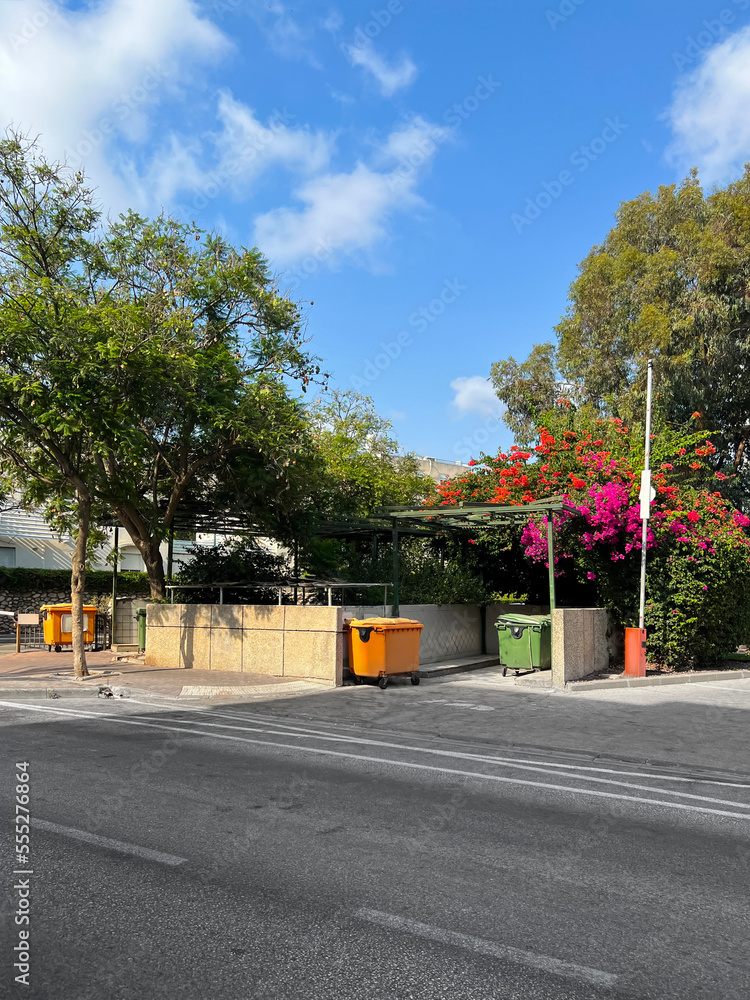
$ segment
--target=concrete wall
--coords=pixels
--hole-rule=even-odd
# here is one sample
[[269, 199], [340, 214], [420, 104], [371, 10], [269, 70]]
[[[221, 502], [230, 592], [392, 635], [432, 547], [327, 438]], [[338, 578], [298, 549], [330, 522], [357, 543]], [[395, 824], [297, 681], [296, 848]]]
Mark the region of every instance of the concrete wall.
[[146, 664], [171, 668], [237, 671], [322, 680], [341, 685], [343, 681], [343, 616], [341, 607], [197, 605], [150, 605], [147, 610]]
[[[348, 658], [344, 619], [382, 616], [383, 606], [326, 607], [210, 605], [149, 605], [147, 609], [147, 634], [146, 665], [173, 668], [240, 671], [319, 680], [341, 685]], [[601, 609], [557, 609], [553, 614], [552, 649], [552, 683], [560, 686], [609, 666], [608, 611]], [[419, 656], [422, 664], [453, 660], [482, 654], [481, 613], [477, 606], [402, 605], [399, 616], [423, 622]], [[521, 605], [496, 605], [486, 608], [485, 637], [487, 655], [498, 657], [497, 634], [494, 623], [502, 613], [543, 614], [549, 610], [541, 606]]]
[[[401, 605], [399, 617], [416, 620], [424, 625], [420, 640], [420, 663], [424, 664], [481, 654], [482, 650], [480, 608], [469, 605]], [[347, 606], [343, 608], [343, 618], [360, 618], [379, 617], [383, 615], [383, 606]], [[393, 612], [390, 605], [387, 609], [389, 617]], [[344, 658], [348, 659], [347, 651]]]
[[609, 666], [610, 656], [608, 633], [609, 615], [606, 609], [556, 609], [552, 617], [552, 682], [554, 686], [564, 686], [566, 682], [580, 679]]

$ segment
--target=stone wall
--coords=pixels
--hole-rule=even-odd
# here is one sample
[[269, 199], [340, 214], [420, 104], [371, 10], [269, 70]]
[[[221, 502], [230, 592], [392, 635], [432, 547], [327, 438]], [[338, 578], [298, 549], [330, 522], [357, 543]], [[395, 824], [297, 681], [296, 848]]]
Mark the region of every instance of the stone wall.
[[343, 613], [340, 607], [306, 607], [267, 605], [149, 605], [147, 612], [146, 664], [168, 668], [238, 671], [327, 681], [340, 685], [343, 681]]
[[[64, 591], [20, 591], [5, 589], [0, 589], [0, 610], [23, 613], [39, 613], [41, 607], [46, 604], [70, 603], [70, 590]], [[99, 611], [108, 614], [111, 601], [111, 594], [84, 592], [84, 604], [96, 605]], [[0, 632], [15, 632], [15, 624], [13, 620], [0, 615]]]

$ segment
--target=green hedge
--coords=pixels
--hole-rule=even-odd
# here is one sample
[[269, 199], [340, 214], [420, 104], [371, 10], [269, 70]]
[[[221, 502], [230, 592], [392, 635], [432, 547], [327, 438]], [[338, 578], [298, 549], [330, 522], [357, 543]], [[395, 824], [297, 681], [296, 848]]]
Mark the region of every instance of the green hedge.
[[[67, 570], [34, 569], [26, 568], [4, 568], [0, 569], [0, 589], [19, 592], [40, 591], [69, 591], [71, 584], [71, 573]], [[148, 575], [138, 572], [120, 572], [118, 576], [118, 594], [122, 596], [149, 593]], [[112, 573], [108, 571], [88, 571], [86, 582], [86, 591], [90, 593], [112, 593]]]

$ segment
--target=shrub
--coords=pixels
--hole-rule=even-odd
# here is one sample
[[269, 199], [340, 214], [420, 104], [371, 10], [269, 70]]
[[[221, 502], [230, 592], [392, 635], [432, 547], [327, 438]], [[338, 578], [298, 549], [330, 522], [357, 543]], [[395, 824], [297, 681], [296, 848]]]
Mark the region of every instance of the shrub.
[[[745, 532], [750, 522], [710, 485], [712, 479], [722, 482], [727, 477], [709, 466], [715, 447], [702, 436], [664, 428], [652, 437], [653, 482], [656, 492], [648, 525], [647, 622], [649, 659], [671, 667], [713, 663], [722, 659], [750, 636], [750, 540]], [[623, 625], [637, 625], [642, 528], [638, 498], [644, 447], [642, 441], [616, 418], [597, 421], [591, 429], [566, 430], [556, 437], [542, 426], [538, 445], [527, 451], [514, 446], [508, 454], [482, 458], [475, 473], [439, 485], [428, 503], [441, 507], [463, 501], [520, 504], [558, 494], [576, 511], [553, 514], [556, 536], [555, 574], [592, 587], [598, 604], [612, 610]], [[547, 563], [546, 518], [530, 519], [519, 535], [525, 556], [539, 565]]]

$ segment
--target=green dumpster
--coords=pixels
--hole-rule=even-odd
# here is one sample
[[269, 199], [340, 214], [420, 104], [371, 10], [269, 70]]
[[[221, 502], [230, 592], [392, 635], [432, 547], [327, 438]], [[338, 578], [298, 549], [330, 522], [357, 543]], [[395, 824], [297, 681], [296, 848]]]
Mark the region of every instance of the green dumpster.
[[546, 670], [551, 668], [551, 617], [547, 615], [532, 615], [510, 614], [499, 617], [496, 623], [498, 635], [499, 661], [504, 666], [503, 677], [509, 669], [515, 670], [517, 675], [520, 671]]
[[137, 610], [135, 617], [138, 625], [138, 640], [139, 652], [144, 652], [146, 647], [147, 609], [144, 607]]

